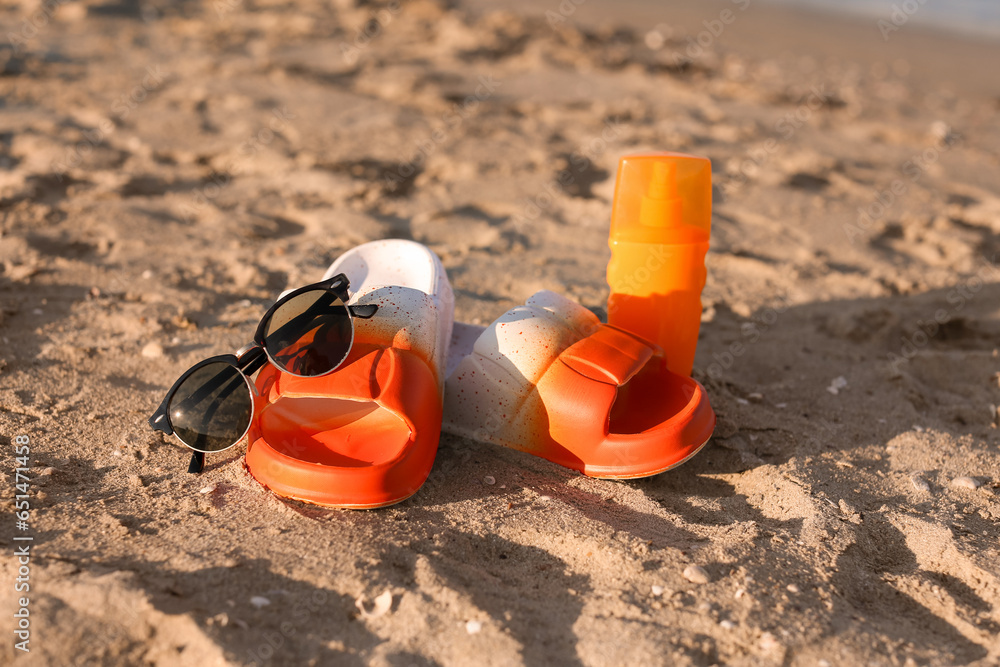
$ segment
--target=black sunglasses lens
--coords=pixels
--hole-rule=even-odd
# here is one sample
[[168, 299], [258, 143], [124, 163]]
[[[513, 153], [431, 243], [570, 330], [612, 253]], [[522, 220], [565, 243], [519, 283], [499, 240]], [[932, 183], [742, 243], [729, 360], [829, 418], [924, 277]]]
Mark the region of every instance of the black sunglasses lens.
[[253, 398], [244, 376], [233, 365], [223, 362], [213, 362], [199, 368], [186, 378], [172, 396], [169, 406], [170, 421], [173, 430], [185, 445], [197, 451], [206, 452], [216, 452], [226, 449], [239, 442], [248, 429], [253, 412]]
[[280, 306], [272, 315], [265, 329], [264, 346], [275, 365], [287, 372], [300, 376], [317, 376], [330, 372], [342, 363], [349, 353], [353, 337], [352, 322], [346, 304], [336, 295], [327, 289], [315, 289], [297, 295]]

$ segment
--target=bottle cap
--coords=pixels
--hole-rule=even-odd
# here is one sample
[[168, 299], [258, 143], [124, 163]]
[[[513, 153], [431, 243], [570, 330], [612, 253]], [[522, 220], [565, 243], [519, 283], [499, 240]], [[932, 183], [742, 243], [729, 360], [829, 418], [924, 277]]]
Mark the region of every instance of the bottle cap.
[[612, 240], [629, 240], [639, 242], [673, 244], [707, 242], [710, 234], [712, 193], [711, 178], [711, 164], [708, 159], [677, 153], [659, 152], [626, 156], [620, 160], [616, 183], [610, 230]]

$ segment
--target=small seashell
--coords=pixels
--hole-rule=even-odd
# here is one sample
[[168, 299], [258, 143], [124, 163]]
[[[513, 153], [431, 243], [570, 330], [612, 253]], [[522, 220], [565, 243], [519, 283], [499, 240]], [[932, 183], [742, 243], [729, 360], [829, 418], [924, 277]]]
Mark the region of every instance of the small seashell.
[[720, 627], [727, 630], [731, 630], [736, 627], [736, 623], [728, 619], [724, 619], [719, 622]]
[[644, 37], [644, 44], [651, 50], [656, 51], [662, 48], [666, 41], [666, 40], [662, 33], [657, 30], [650, 30]]
[[388, 613], [392, 605], [392, 592], [388, 589], [373, 600], [373, 606], [371, 612], [366, 608], [364, 596], [357, 598], [355, 604], [363, 618], [368, 619], [378, 618]]
[[199, 492], [201, 494], [207, 494], [211, 493], [217, 489], [217, 484], [213, 482], [200, 489]]
[[735, 591], [734, 596], [735, 599], [740, 599], [746, 595], [746, 591], [744, 588], [740, 588]]
[[468, 634], [473, 635], [479, 633], [482, 629], [482, 622], [475, 620], [470, 620], [465, 623], [465, 628]]
[[486, 485], [494, 485], [496, 481], [494, 477], [489, 475], [486, 475], [483, 480]]
[[251, 604], [258, 609], [271, 604], [270, 600], [268, 598], [261, 596], [254, 596], [249, 599]]
[[942, 141], [949, 137], [952, 133], [952, 128], [945, 122], [941, 120], [937, 120], [932, 123], [930, 127], [930, 134], [935, 138]]
[[218, 614], [207, 619], [209, 625], [218, 625], [222, 627], [227, 627], [230, 621], [229, 616], [224, 611]]
[[826, 389], [830, 393], [834, 395], [838, 395], [842, 389], [846, 388], [848, 384], [847, 379], [843, 376], [839, 376], [833, 379], [830, 384]]
[[799, 593], [800, 589], [796, 584], [792, 583], [786, 586], [786, 590], [792, 593]]
[[710, 578], [708, 572], [701, 566], [692, 564], [686, 567], [683, 572], [684, 577], [693, 583], [700, 584], [705, 584], [710, 582]]
[[979, 481], [969, 476], [962, 476], [954, 478], [951, 482], [951, 485], [956, 488], [962, 488], [971, 490], [975, 490], [981, 485]]
[[930, 492], [930, 484], [923, 478], [919, 472], [915, 472], [910, 475], [910, 481], [916, 491], [923, 492]]
[[780, 647], [780, 644], [774, 635], [769, 632], [764, 632], [759, 641], [760, 648], [764, 651], [770, 651]]
[[156, 342], [149, 342], [141, 349], [141, 355], [146, 358], [155, 359], [163, 356], [164, 352], [163, 346]]
[[659, 596], [663, 594], [664, 590], [663, 586], [657, 585], [653, 585], [651, 588], [652, 596]]
[[749, 405], [749, 401], [748, 400], [743, 398], [738, 397], [735, 399], [738, 404], [743, 405]]

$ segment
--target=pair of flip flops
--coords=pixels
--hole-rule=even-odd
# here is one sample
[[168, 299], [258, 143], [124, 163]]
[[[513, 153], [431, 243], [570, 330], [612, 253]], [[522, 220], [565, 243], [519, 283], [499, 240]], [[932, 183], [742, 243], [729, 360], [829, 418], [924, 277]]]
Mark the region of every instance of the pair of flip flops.
[[553, 292], [541, 291], [485, 328], [453, 323], [453, 294], [441, 260], [428, 248], [412, 241], [390, 240], [364, 244], [344, 254], [327, 270], [327, 276], [345, 273], [355, 290], [352, 305], [378, 304], [378, 316], [357, 322], [351, 354], [333, 374], [315, 378], [295, 377], [267, 365], [255, 380], [261, 404], [249, 431], [246, 465], [252, 475], [277, 495], [324, 506], [372, 509], [400, 502], [417, 492], [431, 472], [442, 430], [528, 452], [590, 476], [606, 478], [639, 478], [656, 474], [686, 461], [709, 440], [716, 422], [703, 387], [696, 380], [669, 372], [662, 349], [625, 331], [602, 323], [589, 310]]

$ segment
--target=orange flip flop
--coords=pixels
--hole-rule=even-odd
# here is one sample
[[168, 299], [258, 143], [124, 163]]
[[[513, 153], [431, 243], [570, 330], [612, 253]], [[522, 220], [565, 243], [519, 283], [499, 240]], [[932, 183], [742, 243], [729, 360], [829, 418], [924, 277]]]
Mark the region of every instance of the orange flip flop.
[[255, 384], [265, 404], [252, 421], [246, 458], [247, 469], [260, 482], [279, 496], [324, 506], [352, 508], [376, 508], [400, 502], [418, 491], [432, 468], [440, 436], [444, 374], [453, 319], [453, 295], [441, 260], [425, 246], [411, 241], [391, 240], [363, 244], [340, 257], [326, 274], [345, 273], [356, 291], [350, 305], [377, 304], [377, 314], [369, 320], [357, 320], [351, 352], [339, 368], [329, 375], [309, 378], [288, 375], [269, 365], [259, 373]]
[[[446, 384], [444, 431], [528, 452], [596, 478], [636, 478], [654, 475], [683, 463], [708, 442], [717, 421], [703, 386], [692, 378], [670, 372], [660, 347], [623, 330], [600, 322], [591, 311], [553, 292], [542, 291], [529, 298], [526, 304], [508, 311], [478, 336], [468, 354], [455, 364]], [[465, 346], [460, 340], [455, 350], [468, 346], [471, 330], [463, 327]]]

